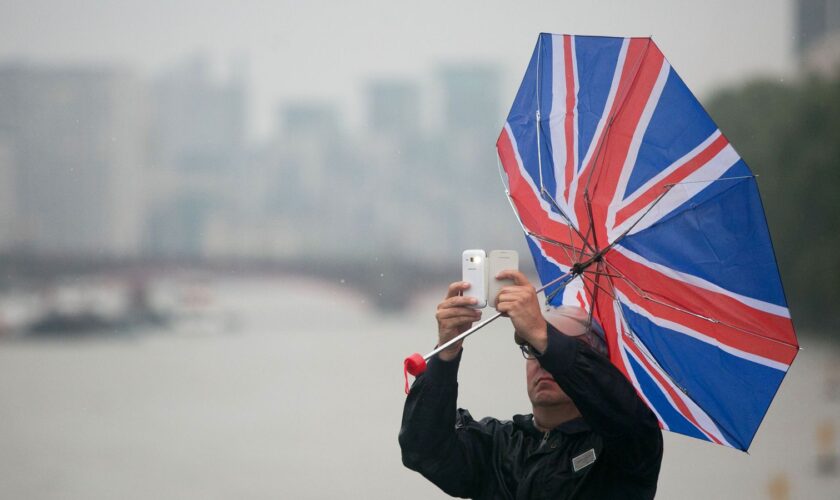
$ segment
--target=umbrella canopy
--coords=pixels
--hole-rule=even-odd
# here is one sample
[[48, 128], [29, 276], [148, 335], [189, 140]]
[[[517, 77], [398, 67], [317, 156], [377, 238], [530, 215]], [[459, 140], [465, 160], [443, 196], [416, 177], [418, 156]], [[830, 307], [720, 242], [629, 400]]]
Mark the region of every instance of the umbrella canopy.
[[546, 297], [551, 304], [577, 304], [590, 311], [606, 331], [611, 362], [631, 381], [665, 429], [746, 451], [798, 349], [754, 175], [651, 39], [541, 34], [497, 145], [510, 199], [523, 228], [542, 283], [548, 283], [571, 271], [570, 278], [547, 288]]

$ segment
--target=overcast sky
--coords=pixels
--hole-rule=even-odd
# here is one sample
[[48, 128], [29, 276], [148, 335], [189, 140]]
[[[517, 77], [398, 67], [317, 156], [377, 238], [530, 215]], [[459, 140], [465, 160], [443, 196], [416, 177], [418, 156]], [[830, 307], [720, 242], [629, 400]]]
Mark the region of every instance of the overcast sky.
[[18, 59], [54, 63], [118, 63], [134, 69], [141, 75], [149, 75], [203, 50], [223, 67], [236, 58], [248, 61], [247, 77], [254, 99], [252, 105], [257, 132], [264, 133], [272, 127], [277, 104], [303, 98], [334, 99], [353, 123], [360, 119], [360, 100], [366, 79], [385, 76], [427, 78], [439, 63], [475, 60], [497, 63], [505, 72], [503, 93], [512, 99], [539, 32], [641, 36], [652, 35], [681, 76], [701, 97], [713, 88], [758, 74], [786, 75], [793, 66], [793, 0], [585, 0], [571, 1], [387, 0], [329, 1], [251, 0], [0, 0], [0, 60]]

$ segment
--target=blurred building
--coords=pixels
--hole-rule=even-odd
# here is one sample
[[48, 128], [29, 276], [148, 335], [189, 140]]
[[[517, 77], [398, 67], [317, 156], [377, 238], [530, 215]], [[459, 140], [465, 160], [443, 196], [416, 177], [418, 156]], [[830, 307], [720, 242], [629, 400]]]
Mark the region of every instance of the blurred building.
[[170, 69], [155, 79], [152, 85], [152, 127], [151, 134], [153, 157], [156, 164], [170, 165], [181, 170], [224, 170], [233, 162], [245, 146], [246, 98], [245, 85], [239, 74], [234, 74], [225, 80], [215, 79], [211, 73], [210, 60], [205, 56], [197, 55]]
[[226, 79], [213, 77], [209, 58], [199, 55], [188, 59], [160, 75], [151, 83], [150, 156], [152, 161], [149, 196], [150, 211], [146, 227], [146, 250], [156, 255], [201, 256], [206, 254], [209, 228], [232, 215], [242, 193], [234, 189], [246, 158], [246, 90], [244, 81], [237, 72]]
[[16, 218], [16, 211], [15, 166], [10, 143], [0, 136], [0, 254], [11, 251], [18, 244], [16, 230], [17, 221]]
[[403, 138], [416, 138], [420, 132], [421, 114], [420, 94], [418, 85], [408, 80], [393, 80], [376, 80], [369, 83], [367, 90], [367, 109], [369, 130], [372, 134]]
[[[340, 108], [328, 101], [298, 100], [280, 107], [276, 132], [265, 144], [249, 144], [246, 138], [247, 87], [238, 73], [224, 79], [213, 73], [206, 57], [192, 57], [145, 83], [122, 71], [96, 68], [50, 69], [8, 65], [0, 69], [0, 252], [26, 249], [45, 254], [88, 254], [122, 256], [140, 252], [153, 257], [209, 258], [226, 257], [298, 259], [401, 259], [435, 262], [455, 256], [468, 247], [494, 246], [494, 234], [519, 234], [508, 227], [513, 220], [499, 183], [494, 146], [500, 122], [499, 71], [491, 66], [472, 65], [448, 66], [439, 71], [435, 89], [425, 89], [418, 82], [405, 79], [375, 79], [365, 88], [367, 128], [350, 131], [343, 126]], [[431, 113], [439, 116], [433, 127], [422, 126]]]
[[796, 20], [797, 39], [796, 51], [801, 65], [805, 70], [827, 75], [833, 75], [840, 71], [840, 0], [796, 0]]
[[500, 92], [501, 86], [499, 69], [494, 66], [474, 64], [446, 65], [439, 72], [443, 93], [443, 127], [447, 134], [461, 135], [474, 133], [484, 138], [487, 133], [498, 132], [504, 119], [500, 114]]
[[139, 249], [143, 213], [142, 196], [142, 169], [145, 159], [145, 93], [141, 82], [128, 72], [112, 68], [73, 67], [59, 68], [22, 65], [0, 66], [0, 172], [14, 187], [11, 236], [14, 247], [39, 254], [54, 255], [94, 255], [117, 256], [136, 254]]
[[[339, 161], [341, 142], [338, 109], [329, 102], [298, 102], [286, 105], [280, 112], [280, 118], [282, 135], [280, 139], [284, 166], [279, 188], [286, 201], [295, 201], [304, 203], [296, 206], [302, 209], [312, 210], [323, 201], [324, 194], [334, 182], [334, 176], [331, 170], [332, 164]], [[284, 200], [277, 200], [282, 207]]]
[[384, 257], [391, 252], [395, 255], [412, 255], [424, 248], [429, 236], [424, 223], [428, 220], [426, 207], [417, 203], [421, 201], [428, 203], [429, 164], [424, 161], [429, 144], [422, 125], [421, 110], [427, 107], [427, 102], [421, 102], [420, 86], [411, 79], [374, 79], [367, 84], [365, 98], [368, 127], [359, 144], [364, 161], [364, 170], [354, 188], [361, 199], [365, 200], [365, 238], [371, 252]]
[[280, 111], [280, 128], [287, 136], [295, 138], [309, 138], [327, 141], [336, 137], [340, 130], [339, 111], [332, 103], [321, 101], [310, 101], [300, 100], [282, 107]]
[[282, 251], [299, 256], [333, 256], [341, 254], [340, 248], [346, 241], [345, 233], [353, 226], [344, 221], [360, 203], [347, 201], [348, 190], [353, 189], [346, 180], [347, 168], [353, 162], [340, 120], [339, 109], [331, 102], [314, 100], [300, 100], [281, 107], [279, 111], [279, 130], [271, 145], [270, 167], [266, 179], [270, 186], [266, 201], [267, 215], [281, 232], [276, 236], [282, 240]]
[[501, 103], [501, 71], [495, 66], [484, 64], [445, 65], [439, 72], [439, 80], [443, 95], [443, 122], [441, 128], [443, 133], [438, 139], [445, 156], [438, 177], [447, 179], [448, 193], [443, 195], [447, 199], [445, 216], [448, 223], [439, 227], [448, 232], [446, 240], [451, 247], [447, 250], [450, 255], [459, 254], [464, 248], [479, 247], [495, 240], [500, 233], [505, 233], [505, 225], [499, 221], [509, 221], [510, 209], [505, 199], [498, 172], [495, 143], [504, 122]]

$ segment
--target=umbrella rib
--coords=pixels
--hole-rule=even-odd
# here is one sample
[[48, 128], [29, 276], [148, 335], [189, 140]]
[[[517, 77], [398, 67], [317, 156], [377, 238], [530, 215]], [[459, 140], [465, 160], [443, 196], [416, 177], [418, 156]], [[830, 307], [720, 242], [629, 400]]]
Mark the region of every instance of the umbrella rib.
[[634, 223], [617, 237], [615, 241], [610, 244], [606, 249], [609, 250], [623, 239], [641, 222], [644, 217], [648, 215], [657, 204], [670, 192], [672, 188], [678, 185], [698, 183], [710, 183], [728, 180], [737, 180], [748, 179], [758, 177], [754, 175], [748, 176], [741, 176], [721, 178], [709, 180], [688, 181], [666, 184], [663, 187], [663, 191], [645, 210]]
[[[675, 381], [671, 375], [661, 365], [638, 338], [636, 334], [629, 327], [629, 323], [624, 315], [623, 309], [616, 295], [610, 295], [618, 306], [618, 311], [621, 317], [622, 324], [627, 326], [626, 330], [629, 334], [628, 337], [638, 346], [645, 347], [639, 349], [646, 358], [657, 366], [662, 373], [689, 398], [688, 391], [680, 384]], [[611, 278], [607, 278], [614, 290], [615, 286]], [[620, 332], [615, 332], [619, 335], [623, 334]]]
[[[577, 253], [577, 248], [570, 244], [566, 244], [558, 241], [538, 234], [526, 228], [520, 217], [512, 198], [508, 187], [504, 179], [504, 171], [499, 158], [497, 155], [497, 162], [500, 178], [507, 198], [513, 212], [523, 232], [528, 235], [556, 246], [561, 247], [571, 263], [577, 262], [573, 255]], [[569, 230], [570, 241], [573, 241], [572, 234], [573, 229], [580, 239], [589, 246], [584, 236], [573, 225], [569, 217], [555, 204], [553, 199], [550, 199], [560, 214], [565, 220]], [[581, 251], [581, 255], [585, 254], [582, 246]], [[569, 253], [568, 249], [572, 249], [572, 254]], [[591, 251], [595, 252], [590, 245]]]
[[615, 239], [615, 240], [602, 250], [601, 255], [605, 254], [608, 252], [617, 244], [634, 228], [638, 225], [641, 221], [664, 197], [670, 190], [673, 185], [665, 186], [665, 189], [644, 212], [635, 222]]
[[[572, 256], [566, 246], [561, 246], [568, 260], [573, 263]], [[574, 253], [574, 249], [573, 245], [569, 245], [572, 249], [572, 253]], [[571, 239], [570, 237], [570, 241], [572, 241]], [[571, 232], [570, 235], [571, 237]]]
[[[661, 365], [631, 330], [628, 327], [628, 331], [632, 334], [629, 337], [636, 345], [640, 347], [639, 351], [652, 363], [656, 365], [665, 376], [690, 399], [699, 407], [699, 405], [689, 394], [686, 388], [677, 382]], [[623, 323], [629, 326], [629, 324], [624, 316], [620, 301], [617, 299], [616, 295], [612, 294], [590, 277], [583, 274], [580, 275], [591, 282], [595, 288], [595, 293], [600, 290], [607, 294], [614, 302], [619, 304], [619, 311]], [[615, 275], [604, 273], [595, 272], [595, 276], [605, 276], [614, 288], [611, 278]], [[590, 323], [591, 325], [594, 304], [590, 311]], [[714, 423], [720, 427], [717, 422]]]
[[550, 286], [555, 285], [559, 285], [556, 289], [545, 297], [545, 301], [546, 305], [563, 289], [570, 283], [578, 276], [569, 271], [565, 276], [570, 276], [569, 279], [562, 283], [559, 283], [559, 279], [556, 279], [543, 286], [541, 289], [537, 290], [538, 292], [546, 290]]
[[548, 241], [548, 238], [546, 238], [541, 241], [545, 241], [550, 244], [560, 247], [563, 251], [570, 262], [574, 262], [570, 253], [569, 248], [571, 248], [571, 252], [573, 253], [577, 250], [573, 247], [575, 246], [562, 244], [560, 242]]
[[[640, 338], [630, 329], [622, 307], [620, 301], [616, 300], [619, 305], [618, 309], [623, 323], [628, 327], [629, 338], [639, 347], [639, 351], [644, 355], [646, 359], [657, 366], [662, 374], [664, 374], [672, 384], [676, 387], [693, 403], [704, 412], [704, 413], [722, 434], [727, 427], [723, 425], [712, 415], [700, 405], [684, 386], [677, 382], [669, 372], [663, 368], [661, 364], [651, 352]], [[701, 428], [705, 432], [709, 432], [704, 429]], [[727, 443], [730, 440], [726, 439]]]
[[[525, 233], [541, 241], [543, 241], [552, 245], [560, 247], [566, 250], [570, 250], [577, 253], [578, 249], [570, 244], [564, 243], [542, 235], [540, 235], [529, 230], [525, 230]], [[568, 257], [570, 257], [567, 251], [566, 253]]]
[[[670, 188], [665, 191], [650, 205], [642, 216], [613, 242], [609, 244], [604, 248], [602, 249], [590, 259], [590, 262], [596, 261], [601, 259], [630, 231], [639, 223], [642, 217], [652, 210], [655, 205], [663, 198]], [[590, 231], [594, 225], [590, 223]]]
[[[631, 286], [638, 295], [644, 299], [675, 310], [715, 324], [719, 324], [743, 333], [774, 342], [790, 347], [797, 347], [789, 343], [772, 338], [750, 330], [739, 327], [723, 321], [705, 316], [678, 306], [654, 299], [648, 292], [628, 278], [618, 269], [604, 259], [608, 266], [620, 274], [620, 278]], [[664, 197], [670, 190], [675, 185], [680, 183], [665, 185], [666, 190], [661, 193], [657, 198], [633, 224], [626, 230], [612, 243], [602, 251], [602, 255], [611, 249], [625, 237]], [[729, 180], [751, 178], [755, 176], [740, 176], [738, 177], [717, 179], [709, 182], [714, 182], [718, 180]]]
[[[559, 287], [557, 288], [549, 294], [546, 295], [545, 299], [545, 303], [546, 305], [550, 304], [550, 303], [559, 292], [565, 288], [565, 286], [563, 287]], [[570, 281], [564, 284], [565, 285], [566, 285], [572, 281], [570, 279]]]
[[[538, 168], [540, 187], [541, 192], [545, 191], [543, 173], [540, 137], [542, 133], [541, 100], [541, 89], [540, 82], [542, 78], [542, 35], [538, 39], [537, 62], [536, 94], [536, 111], [535, 115], [536, 125], [536, 134], [537, 150]], [[547, 146], [550, 146], [550, 141], [547, 141]], [[554, 154], [550, 150], [550, 154]]]
[[[581, 233], [579, 229], [572, 224], [571, 220], [563, 210], [561, 209], [556, 201], [547, 190], [541, 187], [541, 194], [563, 217], [566, 220], [569, 227], [570, 239], [571, 240], [572, 230], [583, 241], [584, 245], [590, 249], [594, 254], [597, 250], [591, 245], [590, 245], [586, 237]], [[583, 255], [582, 251], [584, 247], [581, 247], [581, 255]], [[575, 260], [571, 261], [575, 263]]]
[[608, 272], [598, 270], [594, 271], [592, 271], [587, 269], [583, 271], [586, 273], [593, 274], [598, 276], [602, 276], [615, 278], [620, 279], [623, 277], [618, 275], [608, 273]]
[[[659, 194], [655, 200], [651, 203], [633, 224], [620, 234], [613, 242], [608, 244], [605, 248], [600, 251], [599, 256], [603, 256], [619, 243], [623, 239], [636, 227], [647, 214], [651, 212], [656, 205], [668, 194], [673, 187], [679, 183], [665, 185], [663, 192]], [[737, 179], [745, 178], [750, 178], [754, 176], [741, 176]], [[737, 178], [718, 179], [723, 180], [735, 179]]]
[[[588, 319], [590, 327], [593, 323], [593, 319], [594, 311], [597, 306], [597, 294], [599, 290], [597, 282], [593, 281], [592, 279], [587, 277], [584, 273], [581, 273], [583, 283], [585, 291], [589, 292], [591, 297], [592, 297], [590, 306]], [[586, 283], [587, 278], [592, 281], [593, 287], [590, 293]], [[606, 344], [606, 339], [604, 339], [604, 340]], [[600, 266], [600, 263], [597, 265]]]
[[[590, 200], [587, 193], [585, 193], [584, 197], [588, 221], [589, 221], [589, 227], [587, 231], [587, 239], [591, 234], [597, 248], [597, 237], [594, 233], [594, 220], [593, 213]], [[584, 253], [581, 253], [580, 259], [582, 259]]]
[[797, 347], [786, 342], [766, 336], [756, 332], [739, 327], [723, 321], [705, 316], [676, 305], [670, 304], [652, 297], [649, 292], [634, 282], [625, 275], [617, 268], [604, 259], [604, 261], [609, 267], [620, 275], [619, 279], [625, 281], [634, 291], [638, 295], [643, 299], [695, 317], [714, 324], [718, 324], [749, 335], [790, 347]]
[[[597, 289], [602, 291], [615, 300], [615, 296], [609, 292], [606, 288], [599, 284], [592, 277], [585, 274], [581, 274], [585, 278], [583, 279], [589, 280]], [[611, 276], [607, 274], [595, 272], [596, 277], [599, 276]]]
[[678, 185], [690, 184], [705, 183], [711, 183], [720, 181], [733, 180], [740, 180], [745, 179], [756, 178], [759, 176], [756, 174], [752, 175], [748, 175], [728, 177], [722, 177], [714, 179], [707, 179], [688, 181], [683, 181], [667, 184], [663, 186], [668, 187], [672, 187]]

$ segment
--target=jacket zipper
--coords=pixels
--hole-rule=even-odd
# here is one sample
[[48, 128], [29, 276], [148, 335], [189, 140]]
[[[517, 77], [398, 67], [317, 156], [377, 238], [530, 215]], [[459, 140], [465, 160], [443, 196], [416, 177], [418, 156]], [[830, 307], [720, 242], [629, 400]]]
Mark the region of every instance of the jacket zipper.
[[549, 439], [551, 431], [546, 431], [541, 441], [539, 449], [540, 448], [541, 449], [545, 446]]

